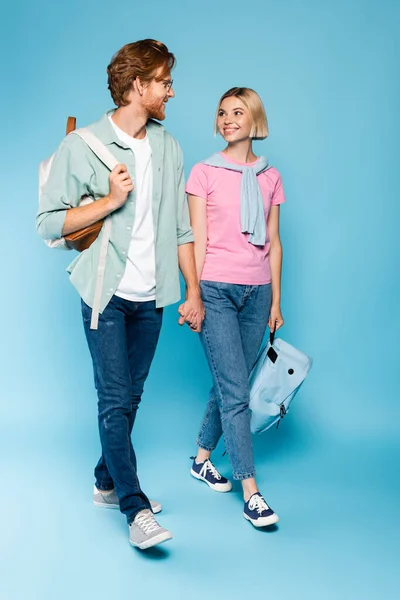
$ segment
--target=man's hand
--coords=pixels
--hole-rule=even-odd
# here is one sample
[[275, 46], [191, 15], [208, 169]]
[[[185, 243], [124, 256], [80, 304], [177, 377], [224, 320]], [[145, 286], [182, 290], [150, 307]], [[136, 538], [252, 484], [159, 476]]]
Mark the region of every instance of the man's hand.
[[110, 187], [110, 192], [108, 195], [108, 200], [112, 211], [116, 210], [125, 204], [129, 194], [134, 188], [134, 186], [127, 169], [126, 165], [122, 164], [118, 164], [111, 172], [109, 177]]
[[181, 327], [186, 322], [192, 330], [197, 333], [200, 333], [205, 315], [205, 311], [203, 303], [199, 294], [188, 294], [185, 302], [179, 306], [178, 311], [180, 315], [178, 322]]

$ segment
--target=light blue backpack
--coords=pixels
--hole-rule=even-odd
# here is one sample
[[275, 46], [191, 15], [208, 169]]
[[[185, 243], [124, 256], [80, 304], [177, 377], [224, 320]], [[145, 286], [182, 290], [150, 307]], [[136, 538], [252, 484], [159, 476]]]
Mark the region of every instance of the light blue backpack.
[[250, 375], [250, 402], [249, 406], [251, 413], [251, 433], [261, 433], [280, 421], [288, 413], [290, 403], [301, 386], [312, 365], [312, 359], [279, 338], [275, 339], [275, 334], [271, 332], [269, 341], [260, 353]]

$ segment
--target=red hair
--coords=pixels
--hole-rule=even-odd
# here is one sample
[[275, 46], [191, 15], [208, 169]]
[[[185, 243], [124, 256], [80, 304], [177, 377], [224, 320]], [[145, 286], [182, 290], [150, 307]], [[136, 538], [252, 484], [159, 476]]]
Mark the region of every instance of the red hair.
[[157, 71], [163, 67], [163, 72], [161, 78], [175, 67], [176, 60], [174, 56], [163, 43], [152, 39], [146, 39], [127, 44], [120, 49], [113, 57], [110, 64], [107, 69], [108, 77], [108, 85], [113, 101], [118, 107], [127, 105], [129, 94], [132, 88], [132, 83], [137, 76], [144, 82], [149, 82], [154, 78]]

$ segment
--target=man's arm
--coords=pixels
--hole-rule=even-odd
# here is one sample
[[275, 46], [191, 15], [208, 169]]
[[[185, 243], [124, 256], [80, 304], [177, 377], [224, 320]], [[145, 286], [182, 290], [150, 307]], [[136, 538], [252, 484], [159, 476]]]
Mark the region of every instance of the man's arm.
[[80, 148], [74, 139], [65, 138], [59, 147], [54, 156], [48, 178], [39, 195], [39, 208], [36, 218], [36, 228], [40, 236], [45, 239], [57, 239], [62, 237], [64, 224], [67, 211], [74, 206], [78, 206], [80, 198], [90, 192], [84, 182], [89, 183], [92, 173], [90, 169], [84, 169], [82, 164], [74, 164], [73, 154]]
[[62, 236], [66, 236], [91, 225], [107, 217], [112, 211], [110, 200], [108, 196], [107, 196], [94, 202], [81, 207], [71, 208], [66, 211], [64, 223], [62, 230]]
[[125, 165], [118, 164], [110, 174], [109, 180], [110, 182], [110, 193], [106, 196], [94, 202], [84, 206], [69, 209], [66, 213], [62, 234], [65, 236], [93, 224], [98, 221], [104, 218], [114, 211], [122, 206], [126, 202], [128, 195], [133, 189], [133, 185], [127, 169]]
[[180, 316], [178, 323], [182, 326], [186, 321], [193, 331], [200, 332], [202, 323], [204, 319], [204, 307], [202, 302], [196, 269], [196, 265], [194, 253], [194, 240], [193, 233], [190, 226], [190, 220], [188, 206], [186, 198], [182, 153], [179, 147], [178, 174], [178, 222], [177, 229], [178, 251], [179, 266], [186, 283], [186, 300], [178, 309]]
[[75, 161], [74, 156], [78, 152], [80, 141], [67, 138], [61, 144], [54, 157], [48, 180], [40, 195], [39, 202], [39, 209], [36, 219], [36, 227], [39, 235], [45, 239], [56, 239], [79, 230], [100, 220], [124, 204], [128, 194], [133, 188], [131, 181], [124, 165], [117, 165], [110, 175], [110, 193], [105, 197], [80, 208], [79, 203], [82, 196], [89, 194], [90, 181], [94, 173], [89, 164], [85, 160]]

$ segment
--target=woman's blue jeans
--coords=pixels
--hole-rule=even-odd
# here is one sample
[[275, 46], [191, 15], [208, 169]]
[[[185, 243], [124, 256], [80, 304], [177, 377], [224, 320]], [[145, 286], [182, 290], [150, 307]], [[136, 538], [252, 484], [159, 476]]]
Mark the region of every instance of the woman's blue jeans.
[[249, 374], [254, 364], [267, 327], [270, 312], [272, 292], [270, 284], [254, 286], [205, 281], [201, 281], [201, 290], [206, 313], [201, 334], [201, 339], [213, 378], [213, 384], [206, 412], [197, 441], [198, 447], [211, 451], [215, 448], [222, 434], [232, 467], [234, 479], [241, 480], [254, 477], [255, 473], [250, 424], [249, 397]]

